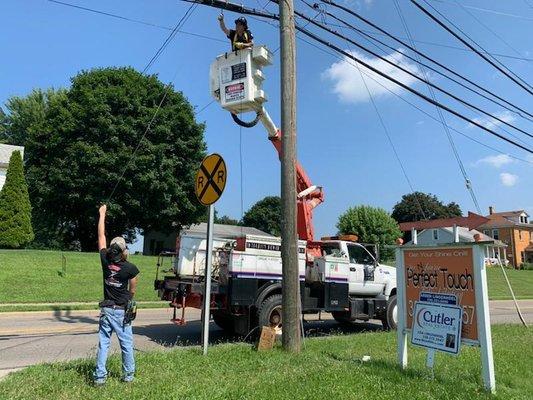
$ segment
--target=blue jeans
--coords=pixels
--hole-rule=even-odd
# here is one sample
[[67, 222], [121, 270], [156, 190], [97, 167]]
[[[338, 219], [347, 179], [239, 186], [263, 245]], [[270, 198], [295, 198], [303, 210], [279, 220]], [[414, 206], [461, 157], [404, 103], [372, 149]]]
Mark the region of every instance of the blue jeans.
[[132, 381], [134, 376], [135, 366], [133, 347], [133, 336], [131, 324], [123, 325], [125, 311], [122, 309], [115, 309], [108, 307], [103, 307], [101, 310], [99, 325], [99, 342], [96, 368], [94, 374], [94, 378], [95, 382], [105, 382], [107, 375], [106, 362], [112, 334], [115, 331], [120, 345], [122, 357], [123, 380], [128, 381]]

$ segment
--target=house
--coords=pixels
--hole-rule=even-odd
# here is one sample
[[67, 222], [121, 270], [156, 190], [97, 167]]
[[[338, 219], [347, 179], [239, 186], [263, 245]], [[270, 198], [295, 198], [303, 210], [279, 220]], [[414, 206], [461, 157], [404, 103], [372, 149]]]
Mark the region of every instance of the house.
[[[152, 231], [144, 234], [143, 255], [157, 255], [163, 251], [175, 251], [178, 237], [178, 233], [165, 234], [160, 232]], [[232, 225], [214, 224], [213, 236], [222, 239], [234, 239], [246, 235], [273, 236], [256, 228]], [[182, 230], [181, 233], [188, 233], [207, 234], [207, 223], [201, 223]]]
[[12, 153], [17, 150], [21, 152], [21, 156], [24, 157], [24, 147], [20, 146], [8, 145], [4, 144], [0, 144], [0, 190], [1, 190], [5, 182], [9, 161]]
[[507, 254], [507, 258], [510, 264], [518, 268], [524, 263], [533, 263], [533, 225], [529, 219], [530, 216], [523, 210], [500, 212], [495, 212], [494, 206], [489, 207], [489, 215], [485, 216], [490, 220], [477, 228], [485, 234], [508, 245]]
[[[473, 229], [471, 230], [465, 227], [457, 227], [458, 238], [455, 240], [453, 227], [438, 227], [440, 228], [425, 229], [418, 233], [417, 234], [417, 244], [422, 245], [434, 245], [458, 242], [464, 243], [467, 242], [494, 242], [494, 245], [487, 247], [485, 257], [492, 263], [497, 263], [498, 260], [506, 260], [507, 245], [502, 241], [493, 239], [493, 238], [477, 230]], [[414, 244], [410, 241], [405, 244]], [[479, 237], [475, 238], [477, 234]]]

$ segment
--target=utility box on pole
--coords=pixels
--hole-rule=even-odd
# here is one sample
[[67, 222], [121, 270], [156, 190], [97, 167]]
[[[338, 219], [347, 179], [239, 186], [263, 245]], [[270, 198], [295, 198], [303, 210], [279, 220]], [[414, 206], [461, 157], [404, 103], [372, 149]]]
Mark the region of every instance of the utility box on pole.
[[262, 68], [272, 64], [272, 53], [264, 46], [254, 46], [253, 48], [240, 50], [235, 52], [226, 53], [219, 55], [211, 65], [210, 70], [210, 90], [211, 94], [221, 105], [225, 109], [230, 112], [237, 114], [252, 111], [258, 112], [262, 109], [263, 103], [267, 101], [267, 97], [262, 88], [263, 82], [265, 79]]

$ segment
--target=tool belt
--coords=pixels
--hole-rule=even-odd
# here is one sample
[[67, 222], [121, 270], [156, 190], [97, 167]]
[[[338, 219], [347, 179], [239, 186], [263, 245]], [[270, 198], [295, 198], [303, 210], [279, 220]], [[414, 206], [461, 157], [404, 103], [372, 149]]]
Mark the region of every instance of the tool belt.
[[99, 303], [99, 307], [102, 308], [125, 309], [126, 307], [123, 305], [118, 305], [112, 300], [104, 300]]
[[129, 324], [134, 320], [135, 320], [137, 312], [137, 306], [135, 301], [131, 300], [130, 300], [127, 305], [125, 309], [125, 313], [124, 320], [123, 324], [125, 325]]

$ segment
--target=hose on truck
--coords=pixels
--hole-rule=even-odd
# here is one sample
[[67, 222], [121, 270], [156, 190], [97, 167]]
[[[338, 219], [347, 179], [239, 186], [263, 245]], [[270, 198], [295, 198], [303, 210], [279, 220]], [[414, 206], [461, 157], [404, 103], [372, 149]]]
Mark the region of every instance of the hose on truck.
[[238, 115], [234, 113], [230, 113], [235, 123], [236, 123], [240, 126], [247, 128], [251, 128], [255, 126], [259, 121], [262, 115], [262, 113], [258, 111], [256, 114], [256, 118], [253, 120], [249, 122], [242, 121], [238, 116]]

